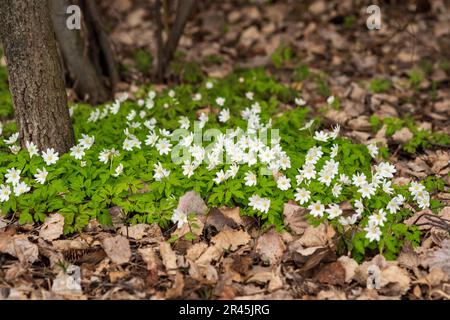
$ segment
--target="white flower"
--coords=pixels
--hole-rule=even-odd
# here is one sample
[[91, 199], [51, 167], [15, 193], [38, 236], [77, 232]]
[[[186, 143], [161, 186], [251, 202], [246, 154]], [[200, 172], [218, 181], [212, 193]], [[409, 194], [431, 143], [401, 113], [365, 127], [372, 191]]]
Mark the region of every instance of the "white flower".
[[164, 169], [160, 162], [157, 163], [159, 164], [154, 164], [154, 178], [156, 181], [160, 181], [164, 178], [168, 177], [170, 175], [170, 171]]
[[373, 143], [368, 145], [367, 146], [369, 153], [370, 154], [372, 158], [376, 158], [377, 154], [378, 156], [379, 151], [378, 146], [377, 148], [376, 144]]
[[31, 188], [24, 182], [22, 182], [14, 186], [14, 194], [17, 196], [19, 196], [30, 191]]
[[330, 137], [329, 133], [328, 133], [324, 131], [316, 131], [314, 136], [313, 138], [318, 141], [327, 142]]
[[4, 202], [8, 201], [11, 193], [11, 188], [7, 185], [2, 185], [4, 184], [0, 185], [0, 202]]
[[427, 197], [419, 197], [416, 199], [418, 206], [422, 209], [424, 209], [429, 208], [430, 204], [430, 198], [429, 196]]
[[333, 178], [332, 172], [331, 172], [328, 170], [321, 170], [319, 173], [319, 177], [318, 181], [325, 184], [325, 185], [330, 186], [331, 183]]
[[393, 188], [392, 190], [391, 183], [392, 185], [391, 181], [389, 181], [385, 180], [384, 182], [383, 180], [382, 187], [384, 192], [390, 195], [391, 194], [393, 193]]
[[168, 96], [172, 98], [176, 97], [175, 96], [175, 91], [174, 90], [170, 90], [168, 93]]
[[213, 181], [217, 184], [219, 184], [226, 180], [226, 175], [223, 170], [221, 170], [216, 173], [216, 178], [213, 179]]
[[271, 149], [267, 147], [261, 152], [259, 154], [260, 161], [263, 163], [270, 163], [273, 159], [274, 161], [274, 154]]
[[14, 185], [18, 184], [20, 180], [20, 178], [21, 170], [17, 170], [14, 168], [10, 168], [12, 169], [8, 169], [6, 175], [5, 173], [5, 178], [7, 178], [6, 183], [10, 183]]
[[333, 130], [329, 135], [332, 139], [336, 139], [338, 137], [340, 130], [340, 126], [338, 123], [333, 129]]
[[128, 121], [132, 121], [136, 116], [137, 114], [136, 110], [132, 109], [129, 114], [128, 114], [126, 118]]
[[338, 204], [331, 204], [333, 205], [329, 205], [325, 212], [328, 213], [328, 219], [331, 219], [329, 220], [339, 217], [341, 214], [342, 216], [342, 208], [341, 210]]
[[177, 228], [181, 228], [184, 224], [188, 223], [188, 218], [186, 214], [179, 210], [175, 209], [171, 219], [171, 221], [177, 224]]
[[351, 181], [349, 177], [345, 174], [340, 174], [339, 179], [339, 181], [340, 183], [348, 185], [351, 184]]
[[404, 201], [405, 200], [403, 196], [400, 195], [395, 197], [390, 200], [386, 207], [389, 211], [391, 214], [395, 214], [400, 208]]
[[291, 168], [291, 164], [290, 159], [288, 156], [282, 156], [279, 160], [277, 164], [283, 170], [287, 170], [285, 169]]
[[193, 163], [187, 160], [182, 166], [183, 171], [183, 175], [188, 176], [186, 177], [191, 177], [194, 173], [194, 171], [196, 167]]
[[387, 221], [386, 214], [386, 213], [384, 210], [380, 209], [377, 213], [372, 214], [369, 218], [369, 224], [372, 224], [378, 226], [382, 226], [385, 224], [383, 223]]
[[316, 176], [316, 172], [315, 168], [313, 164], [307, 164], [302, 167], [301, 173], [305, 179], [310, 180], [315, 178]]
[[366, 198], [370, 199], [372, 195], [374, 195], [376, 191], [376, 187], [371, 183], [365, 183], [367, 184], [363, 184], [358, 191], [360, 193], [361, 193], [362, 198]]
[[396, 171], [395, 166], [390, 164], [386, 162], [383, 162], [378, 165], [374, 166], [376, 171], [378, 175], [384, 178], [393, 178], [393, 175]]
[[205, 87], [208, 89], [212, 89], [214, 85], [213, 84], [211, 81], [207, 81], [209, 82], [206, 82]]
[[13, 154], [17, 155], [20, 151], [21, 149], [20, 147], [16, 145], [11, 145], [13, 146], [9, 146], [9, 148]]
[[19, 133], [15, 133], [11, 135], [8, 139], [4, 140], [7, 145], [12, 145], [16, 143], [19, 137]]
[[92, 146], [95, 140], [95, 137], [93, 136], [89, 136], [85, 134], [82, 134], [82, 139], [79, 139], [79, 144], [87, 150]]
[[39, 154], [39, 152], [37, 146], [32, 142], [26, 141], [26, 147], [30, 157], [31, 159], [34, 155], [38, 156]]
[[190, 126], [190, 122], [189, 118], [185, 116], [181, 116], [179, 121], [178, 121], [180, 124], [180, 128], [188, 130]]
[[85, 153], [84, 148], [82, 146], [78, 145], [75, 146], [70, 149], [71, 153], [69, 154], [75, 158], [75, 159], [80, 160], [84, 157]]
[[360, 200], [356, 200], [354, 204], [356, 209], [356, 213], [360, 216], [363, 212], [364, 210], [364, 206], [362, 201]]
[[245, 95], [248, 100], [253, 100], [254, 98], [254, 93], [252, 92], [246, 92]]
[[299, 97], [300, 98], [295, 98], [295, 100], [294, 100], [296, 105], [301, 106], [302, 106], [306, 105], [306, 101]]
[[302, 205], [306, 203], [310, 200], [310, 191], [302, 188], [297, 188], [296, 191], [295, 195], [294, 193], [295, 199], [295, 200], [299, 202]]
[[205, 126], [206, 122], [208, 122], [209, 118], [207, 114], [204, 112], [202, 112], [199, 117], [199, 127], [202, 128]]
[[325, 208], [323, 204], [322, 204], [320, 200], [319, 200], [316, 202], [309, 205], [308, 208], [310, 210], [310, 214], [314, 217], [322, 217], [324, 213]]
[[222, 107], [223, 107], [225, 102], [225, 98], [221, 97], [217, 97], [219, 98], [216, 98], [215, 103], [216, 101], [216, 104]]
[[291, 187], [290, 178], [287, 178], [287, 177], [283, 175], [279, 177], [276, 182], [277, 182], [277, 185], [278, 189], [285, 191], [289, 189]]
[[360, 186], [367, 184], [367, 179], [364, 173], [360, 173], [360, 174], [357, 173], [353, 175], [352, 180], [354, 185], [358, 187], [362, 187]]
[[109, 159], [110, 151], [106, 149], [104, 149], [104, 150], [100, 152], [99, 157], [99, 161], [105, 164], [107, 163]]
[[338, 145], [336, 144], [334, 144], [331, 149], [330, 157], [333, 158], [335, 158], [337, 156], [338, 150]]
[[2, 135], [3, 131], [3, 125], [0, 121], [0, 135]]
[[256, 174], [251, 171], [247, 171], [244, 177], [245, 185], [248, 186], [256, 186], [257, 184], [257, 178]]
[[416, 197], [418, 193], [425, 190], [425, 187], [422, 185], [416, 182], [412, 182], [411, 181], [410, 186], [408, 189], [411, 193], [412, 195]]
[[270, 199], [259, 197], [261, 196], [256, 195], [252, 195], [249, 199], [249, 206], [251, 207], [255, 210], [262, 211], [260, 212], [266, 213], [269, 211], [270, 207]]
[[225, 174], [227, 179], [230, 178], [234, 178], [238, 172], [239, 170], [239, 166], [235, 164], [232, 164], [228, 170], [227, 170]]
[[194, 93], [193, 100], [196, 101], [200, 101], [202, 99], [202, 95], [200, 93], [196, 93], [195, 95]]
[[334, 197], [338, 198], [341, 194], [342, 190], [342, 185], [340, 184], [335, 184], [332, 189], [332, 193]]
[[155, 118], [150, 118], [152, 119], [147, 120], [144, 122], [144, 126], [148, 129], [153, 131], [157, 122]]
[[116, 166], [115, 173], [112, 175], [115, 177], [117, 177], [123, 173], [123, 166], [121, 162], [117, 167]]
[[375, 240], [375, 241], [379, 241], [381, 236], [381, 232], [378, 226], [374, 224], [370, 224], [370, 222], [368, 226], [364, 228], [364, 231], [366, 231], [366, 238], [370, 240], [371, 242]]
[[228, 109], [224, 109], [220, 111], [219, 116], [219, 122], [226, 123], [230, 118], [230, 110]]
[[37, 169], [37, 173], [34, 175], [35, 181], [41, 184], [44, 184], [46, 181], [48, 174], [48, 173], [45, 167], [41, 171], [38, 167]]
[[313, 118], [312, 120], [308, 121], [303, 127], [299, 129], [301, 131], [311, 128], [315, 121]]
[[334, 103], [335, 99], [335, 97], [333, 96], [329, 96], [327, 99], [327, 103], [330, 105], [332, 105]]
[[153, 100], [156, 96], [156, 92], [154, 90], [150, 90], [152, 91], [149, 91], [147, 95], [149, 99]]
[[163, 139], [158, 139], [160, 140], [156, 143], [156, 147], [160, 155], [164, 155], [169, 153], [171, 150], [171, 145], [168, 139], [162, 138]]
[[150, 146], [154, 146], [156, 143], [158, 139], [158, 136], [153, 132], [151, 132], [148, 136], [147, 134], [147, 139], [145, 140], [145, 144]]
[[94, 123], [99, 120], [100, 114], [100, 109], [96, 108], [98, 109], [93, 110], [90, 114], [87, 121], [90, 122], [94, 122]]

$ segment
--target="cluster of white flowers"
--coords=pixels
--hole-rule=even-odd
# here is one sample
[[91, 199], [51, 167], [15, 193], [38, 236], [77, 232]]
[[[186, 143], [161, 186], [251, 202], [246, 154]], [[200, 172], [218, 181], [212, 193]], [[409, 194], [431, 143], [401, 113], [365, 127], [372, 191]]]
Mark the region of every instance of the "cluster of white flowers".
[[[207, 170], [214, 172], [213, 182], [218, 185], [237, 176], [242, 167], [246, 168], [242, 175], [246, 187], [258, 187], [258, 178], [255, 172], [261, 166], [272, 176], [279, 190], [287, 192], [293, 189], [295, 201], [308, 208], [310, 215], [318, 218], [325, 217], [330, 220], [336, 220], [344, 226], [355, 225], [362, 217], [364, 212], [369, 214], [367, 227], [365, 225], [366, 238], [372, 241], [379, 241], [382, 234], [381, 230], [390, 216], [397, 213], [406, 201], [403, 195], [394, 193], [391, 180], [396, 172], [395, 166], [386, 162], [381, 162], [373, 166], [371, 174], [358, 171], [350, 177], [343, 173], [343, 169], [338, 161], [339, 145], [337, 140], [340, 130], [340, 125], [335, 126], [331, 131], [325, 130], [310, 131], [316, 144], [307, 150], [303, 164], [299, 169], [294, 182], [285, 172], [291, 168], [291, 159], [282, 148], [280, 138], [275, 135], [276, 131], [272, 130], [270, 141], [266, 141], [269, 131], [272, 127], [272, 119], [264, 123], [261, 119], [261, 107], [252, 92], [246, 92], [245, 96], [250, 106], [242, 109], [241, 116], [247, 123], [246, 130], [238, 127], [227, 129], [225, 133], [217, 131], [213, 142], [206, 147], [202, 145], [202, 139], [197, 139], [195, 131], [187, 131], [193, 127], [188, 117], [182, 115], [178, 120], [179, 128], [188, 132], [177, 142], [182, 151], [181, 161], [177, 163], [181, 167], [183, 176], [191, 178], [199, 167], [204, 163]], [[123, 142], [121, 148], [125, 152], [132, 152], [145, 146], [156, 149], [160, 156], [168, 156], [170, 152], [176, 148], [172, 143], [175, 133], [162, 128], [158, 128], [156, 119], [150, 117], [151, 111], [155, 106], [156, 92], [150, 91], [145, 99], [138, 100], [137, 108], [131, 109], [126, 117]], [[0, 202], [8, 201], [12, 191], [17, 196], [30, 191], [30, 187], [20, 180], [21, 171], [11, 167], [6, 174], [6, 184], [0, 184]], [[117, 115], [123, 102], [128, 98], [123, 96], [110, 105], [91, 111], [87, 122], [95, 122], [109, 115]], [[430, 207], [430, 196], [423, 185], [412, 181], [409, 187], [409, 191], [420, 208]], [[95, 136], [82, 135], [77, 145], [71, 148], [70, 154], [75, 160], [82, 160], [95, 141]], [[391, 199], [386, 207], [373, 212], [364, 207], [363, 201], [368, 201], [379, 192], [383, 192], [390, 195]], [[344, 214], [340, 204], [344, 188], [356, 189], [356, 200], [353, 201], [354, 213], [348, 216]], [[269, 213], [272, 201], [255, 193], [248, 200], [248, 206], [254, 210], [264, 213]], [[331, 191], [333, 203], [323, 203], [312, 192], [310, 186], [312, 181], [316, 181]], [[230, 110], [227, 106], [227, 99], [219, 96], [214, 101], [219, 110], [217, 118], [220, 123], [228, 123], [231, 117]], [[104, 164], [110, 163], [112, 171], [114, 158], [120, 157], [120, 152], [114, 148], [102, 150], [98, 156], [98, 161]], [[159, 162], [153, 165], [153, 177], [155, 181], [161, 181], [169, 177], [172, 172]], [[41, 153], [43, 159], [48, 166], [55, 164], [60, 156], [53, 148]], [[16, 145], [20, 134], [16, 133], [4, 141], [14, 153], [20, 152], [20, 147]], [[176, 210], [171, 219], [180, 227], [188, 222], [186, 214]], [[198, 119], [199, 128], [204, 128], [213, 112], [200, 112]], [[49, 173], [44, 168], [38, 170], [34, 177], [37, 183], [44, 184]], [[26, 147], [30, 156], [39, 156], [39, 149], [32, 143], [27, 143]], [[368, 144], [367, 149], [372, 158], [377, 158], [379, 151], [375, 144]], [[171, 103], [178, 104], [175, 91], [171, 90], [168, 94], [171, 100], [162, 107], [169, 108]], [[124, 164], [118, 163], [111, 176], [118, 177], [124, 172]], [[299, 130], [307, 130], [312, 128], [315, 120], [311, 120]], [[138, 130], [145, 130], [146, 140], [141, 142]], [[300, 106], [306, 105], [306, 101], [298, 97], [294, 102]], [[204, 99], [199, 92], [193, 95], [194, 102]], [[333, 104], [336, 99], [332, 96], [327, 99], [328, 104]], [[208, 81], [205, 88], [210, 89], [215, 85]], [[86, 164], [81, 161], [81, 167]]]
[[255, 194], [256, 195], [252, 195], [249, 199], [249, 206], [253, 208], [255, 210], [257, 210], [263, 213], [267, 213], [269, 211], [270, 207], [270, 203], [271, 203], [270, 199], [261, 197], [260, 196]]

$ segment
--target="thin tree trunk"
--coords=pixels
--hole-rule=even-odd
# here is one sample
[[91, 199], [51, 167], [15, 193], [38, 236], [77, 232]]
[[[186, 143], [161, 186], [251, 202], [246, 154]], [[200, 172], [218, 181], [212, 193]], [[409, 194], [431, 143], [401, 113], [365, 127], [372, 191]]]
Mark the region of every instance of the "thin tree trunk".
[[72, 86], [79, 97], [89, 101], [94, 104], [108, 100], [109, 94], [103, 80], [99, 75], [90, 58], [88, 50], [81, 35], [81, 30], [71, 30], [67, 28], [66, 23], [67, 15], [66, 11], [68, 6], [72, 5], [72, 1], [66, 0], [50, 0], [54, 30], [58, 41], [61, 54], [70, 78], [73, 82]]
[[47, 1], [37, 0], [0, 0], [0, 37], [3, 43], [9, 74], [10, 90], [14, 101], [15, 117], [19, 130], [22, 147], [26, 141], [33, 141], [40, 149], [53, 148], [61, 153], [67, 152], [74, 143], [74, 136], [67, 105], [67, 99], [61, 65], [59, 59], [49, 8]]
[[[175, 19], [174, 24], [168, 37], [163, 49], [161, 50], [162, 52], [159, 56], [157, 75], [159, 80], [163, 80], [166, 74], [168, 66], [174, 55], [181, 37], [184, 29], [187, 23], [190, 16], [195, 8], [196, 0], [179, 0]], [[161, 15], [157, 5], [157, 10], [156, 14], [159, 15], [159, 19], [161, 19], [160, 15]]]

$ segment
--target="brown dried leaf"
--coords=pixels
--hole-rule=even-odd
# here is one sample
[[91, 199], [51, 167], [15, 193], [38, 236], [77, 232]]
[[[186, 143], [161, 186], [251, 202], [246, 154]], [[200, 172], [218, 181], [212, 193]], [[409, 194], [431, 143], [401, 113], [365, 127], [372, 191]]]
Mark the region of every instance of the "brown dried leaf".
[[166, 242], [160, 242], [159, 247], [162, 260], [168, 274], [171, 275], [175, 275], [177, 272], [178, 267], [177, 266], [177, 258], [175, 253], [172, 249], [170, 244]]
[[285, 223], [293, 233], [301, 236], [304, 232], [310, 225], [304, 217], [305, 213], [306, 213], [306, 209], [295, 204], [288, 203], [284, 204], [283, 213]]
[[55, 213], [46, 218], [45, 221], [40, 230], [39, 235], [42, 239], [49, 241], [52, 241], [57, 239], [63, 234], [64, 222], [64, 218], [61, 214]]
[[272, 229], [262, 235], [257, 241], [256, 250], [260, 255], [263, 262], [266, 262], [272, 265], [280, 263], [284, 252], [286, 247], [279, 233]]
[[427, 252], [422, 259], [421, 264], [426, 267], [429, 267], [431, 271], [436, 268], [442, 269], [450, 278], [450, 240], [446, 240], [442, 242], [441, 247], [440, 248]]
[[211, 239], [211, 242], [215, 244], [218, 247], [224, 250], [229, 250], [233, 251], [237, 250], [239, 246], [246, 245], [251, 240], [250, 235], [246, 232], [242, 230], [233, 230], [227, 227]]
[[318, 227], [310, 226], [305, 230], [303, 236], [299, 240], [300, 244], [305, 247], [317, 247], [326, 246], [331, 240], [334, 237], [335, 233], [334, 229], [332, 227], [322, 223]]
[[174, 299], [178, 298], [182, 296], [185, 284], [183, 275], [181, 272], [177, 272], [174, 280], [173, 285], [170, 289], [167, 290], [166, 295], [166, 299]]
[[102, 246], [106, 253], [113, 263], [120, 264], [128, 263], [130, 260], [132, 255], [128, 239], [120, 235], [106, 238], [102, 241]]

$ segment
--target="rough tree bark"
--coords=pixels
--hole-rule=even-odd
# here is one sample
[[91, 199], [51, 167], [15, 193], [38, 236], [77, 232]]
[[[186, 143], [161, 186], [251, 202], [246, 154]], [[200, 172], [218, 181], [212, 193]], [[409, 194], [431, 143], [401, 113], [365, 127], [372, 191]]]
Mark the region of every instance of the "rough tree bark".
[[92, 62], [87, 49], [81, 35], [81, 30], [69, 30], [66, 25], [67, 15], [66, 11], [68, 6], [72, 4], [70, 0], [50, 0], [49, 2], [51, 7], [53, 24], [56, 37], [64, 63], [66, 69], [69, 77], [73, 81], [72, 86], [79, 97], [83, 99], [87, 98], [90, 102], [95, 103], [107, 100], [109, 95], [107, 89]]
[[[49, 0], [51, 9], [54, 28], [59, 47], [68, 76], [68, 82], [74, 89], [79, 98], [86, 100], [93, 104], [97, 104], [106, 101], [113, 96], [115, 86], [119, 79], [119, 77], [114, 57], [107, 34], [105, 32], [100, 20], [100, 16], [95, 1]], [[83, 16], [82, 30], [70, 30], [66, 27], [67, 11], [67, 7], [74, 4], [78, 5], [82, 8]]]
[[13, 98], [15, 113], [15, 117], [19, 130], [22, 147], [26, 141], [33, 141], [40, 149], [53, 148], [61, 153], [67, 152], [74, 143], [74, 136], [68, 109], [65, 86], [50, 15], [48, 2], [39, 0], [0, 0], [0, 37], [3, 43], [9, 74], [10, 90]]
[[157, 27], [156, 38], [158, 50], [157, 55], [158, 59], [157, 68], [157, 77], [159, 81], [162, 81], [166, 75], [168, 66], [174, 55], [181, 37], [184, 29], [195, 7], [196, 0], [178, 0], [176, 15], [173, 26], [170, 29], [170, 33], [167, 37], [167, 40], [164, 44], [162, 38], [163, 23], [161, 17], [161, 0], [156, 0], [155, 9], [155, 16]]

